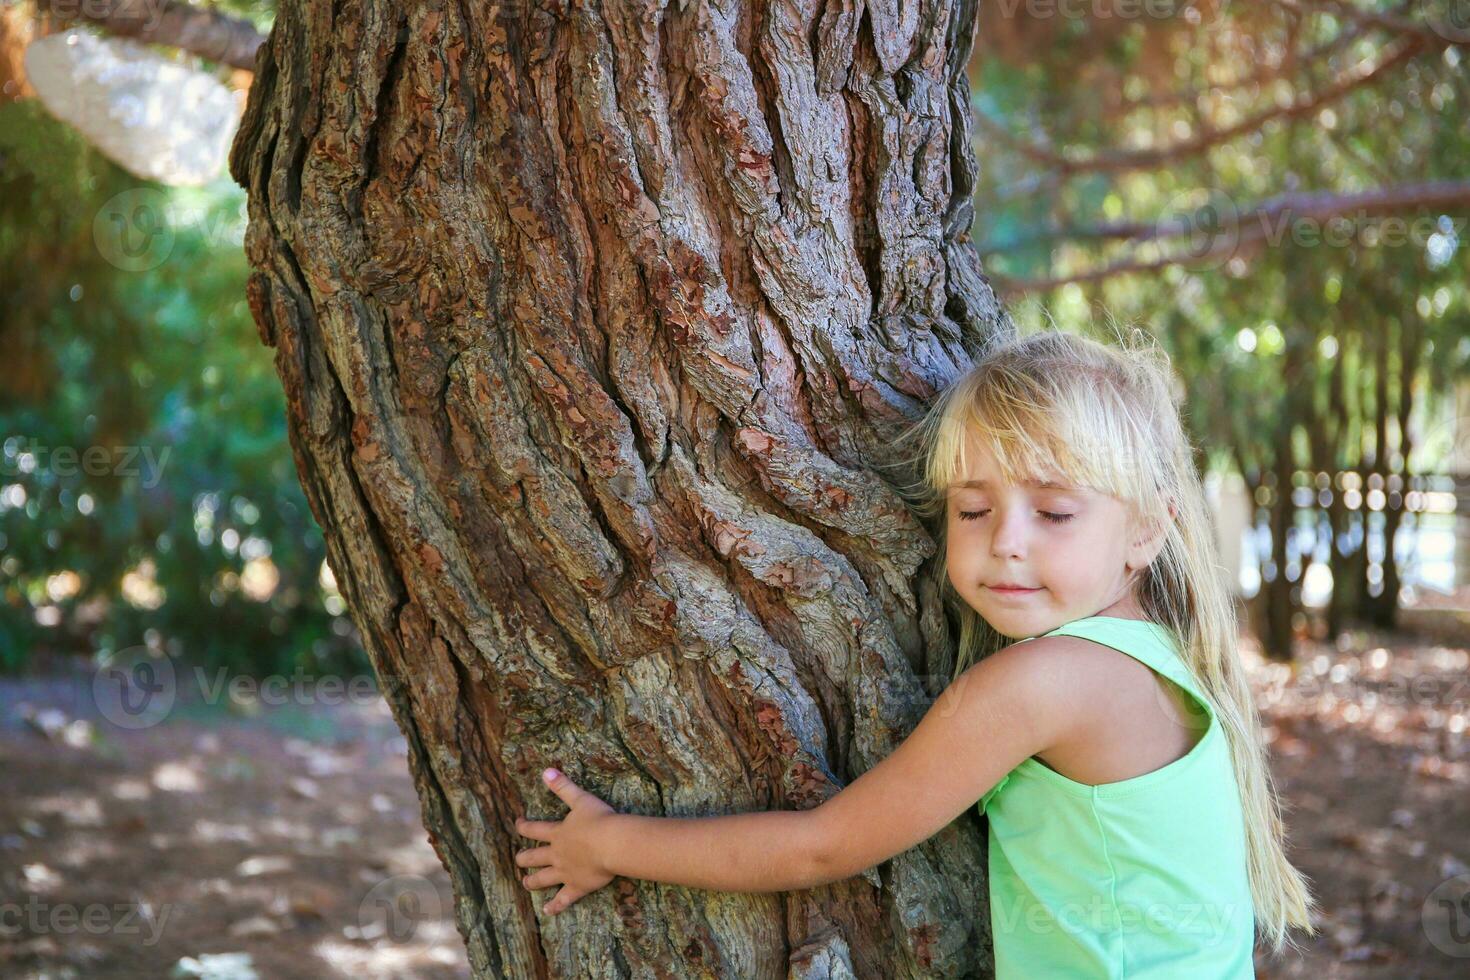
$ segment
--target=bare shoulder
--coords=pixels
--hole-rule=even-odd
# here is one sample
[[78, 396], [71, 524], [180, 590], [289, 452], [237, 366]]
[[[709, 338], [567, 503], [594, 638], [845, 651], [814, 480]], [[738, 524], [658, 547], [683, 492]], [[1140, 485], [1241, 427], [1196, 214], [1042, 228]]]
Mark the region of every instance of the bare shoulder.
[[[1059, 694], [1068, 696], [1095, 694], [1098, 683], [1118, 675], [1118, 670], [1133, 662], [1132, 658], [1085, 638], [1066, 635], [1038, 637], [1015, 643], [996, 652], [985, 660], [996, 662], [997, 668], [1016, 673]], [[1099, 649], [1114, 652], [1116, 656], [1099, 656]]]
[[963, 674], [956, 683], [977, 682], [1001, 692], [1012, 706], [1024, 713], [1048, 747], [1089, 731], [1096, 722], [1100, 705], [1108, 701], [1097, 693], [1115, 688], [1126, 666], [1118, 661], [1131, 659], [1120, 653], [1117, 658], [1098, 656], [1098, 645], [1080, 637], [1060, 635], [1038, 637], [1012, 644], [984, 658]]

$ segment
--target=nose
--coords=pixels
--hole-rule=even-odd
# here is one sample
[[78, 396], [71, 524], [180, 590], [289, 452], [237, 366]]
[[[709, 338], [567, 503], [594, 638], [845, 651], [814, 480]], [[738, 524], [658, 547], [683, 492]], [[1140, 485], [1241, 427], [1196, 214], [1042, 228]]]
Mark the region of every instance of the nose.
[[1003, 513], [998, 513], [991, 544], [992, 556], [999, 558], [1021, 559], [1025, 557], [1026, 545], [1025, 538], [1026, 534], [1024, 512], [1016, 508], [1009, 508]]

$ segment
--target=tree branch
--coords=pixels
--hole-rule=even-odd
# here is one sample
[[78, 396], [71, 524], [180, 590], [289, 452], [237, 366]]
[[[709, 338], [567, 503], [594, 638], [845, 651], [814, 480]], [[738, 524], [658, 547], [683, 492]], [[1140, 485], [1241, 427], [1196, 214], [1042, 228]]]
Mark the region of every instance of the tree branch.
[[37, 0], [38, 10], [68, 20], [79, 20], [97, 25], [112, 35], [178, 48], [237, 69], [254, 71], [257, 50], [265, 40], [249, 21], [216, 11], [196, 7], [178, 0], [74, 0]]
[[1363, 9], [1349, 0], [1270, 0], [1274, 5], [1303, 17], [1327, 13], [1366, 27], [1376, 27], [1407, 37], [1417, 37], [1430, 42], [1446, 40], [1443, 35], [1429, 26], [1406, 19], [1398, 14], [1407, 12], [1403, 7], [1391, 12], [1380, 12]]
[[1199, 88], [1191, 87], [1158, 94], [1152, 94], [1122, 102], [1120, 107], [1122, 111], [1171, 109], [1186, 105], [1196, 104], [1204, 94], [1217, 95], [1250, 88], [1257, 88], [1287, 76], [1292, 71], [1306, 65], [1320, 64], [1358, 41], [1368, 34], [1368, 28], [1362, 24], [1354, 29], [1341, 33], [1329, 41], [1303, 52], [1286, 51], [1278, 62], [1263, 66], [1251, 74]]
[[[1293, 223], [1304, 221], [1323, 222], [1348, 215], [1363, 218], [1412, 210], [1441, 210], [1470, 206], [1470, 181], [1440, 181], [1378, 189], [1358, 194], [1308, 193], [1286, 194], [1261, 202], [1215, 231], [1209, 247], [1202, 252], [1176, 253], [1145, 260], [1134, 257], [1071, 275], [1037, 280], [1012, 279], [987, 269], [988, 276], [1004, 294], [1044, 291], [1071, 283], [1093, 282], [1126, 274], [1153, 272], [1177, 264], [1222, 262], [1242, 252], [1279, 244]], [[1165, 240], [1199, 233], [1195, 223], [1186, 218], [1172, 217], [1153, 224], [1119, 223], [1072, 229], [1056, 238], [1099, 239], [1125, 238], [1137, 243]], [[1004, 246], [981, 247], [982, 255], [1004, 250]]]
[[1080, 173], [1105, 172], [1117, 173], [1157, 167], [1184, 157], [1195, 155], [1240, 136], [1260, 129], [1269, 122], [1308, 115], [1362, 87], [1375, 83], [1392, 71], [1425, 51], [1442, 49], [1455, 43], [1448, 39], [1436, 37], [1432, 40], [1416, 36], [1403, 42], [1395, 52], [1370, 69], [1351, 72], [1321, 92], [1257, 114], [1228, 127], [1204, 131], [1196, 137], [1167, 146], [1140, 150], [1104, 151], [1082, 158], [1070, 158], [1042, 146], [1027, 142], [1009, 133], [1003, 125], [978, 110], [972, 114], [981, 127], [1027, 158], [1055, 168], [1057, 178]]

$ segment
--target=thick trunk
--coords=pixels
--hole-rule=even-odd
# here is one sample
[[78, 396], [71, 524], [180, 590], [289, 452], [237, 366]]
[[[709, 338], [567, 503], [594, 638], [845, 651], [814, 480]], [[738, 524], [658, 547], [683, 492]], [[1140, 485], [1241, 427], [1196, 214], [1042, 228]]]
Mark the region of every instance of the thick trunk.
[[969, 817], [865, 877], [788, 895], [715, 894], [622, 879], [551, 920], [518, 882], [513, 814], [560, 815], [536, 774], [553, 762], [620, 810], [675, 815], [814, 806], [882, 758], [914, 725], [952, 664], [952, 642], [930, 572], [936, 544], [891, 488], [894, 435], [1008, 323], [969, 244], [974, 163], [966, 130], [973, 0], [911, 4], [548, 5], [308, 4], [288, 0], [265, 46], [230, 165], [249, 195], [249, 302], [284, 383], [294, 457], [336, 575], [405, 736], [428, 830], [455, 886], [458, 919], [476, 976], [982, 976], [990, 969], [981, 831]]

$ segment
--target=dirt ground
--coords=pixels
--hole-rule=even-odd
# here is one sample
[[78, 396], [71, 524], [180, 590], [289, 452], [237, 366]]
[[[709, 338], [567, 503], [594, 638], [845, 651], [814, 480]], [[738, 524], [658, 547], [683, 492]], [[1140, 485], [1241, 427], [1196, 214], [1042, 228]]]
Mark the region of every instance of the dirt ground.
[[[134, 731], [99, 718], [89, 675], [0, 681], [0, 975], [7, 978], [422, 978], [434, 980], [469, 977], [445, 875], [426, 839], [405, 760], [405, 745], [381, 699], [338, 696], [331, 705], [184, 696], [162, 722]], [[1263, 663], [1248, 643], [1243, 649], [1265, 718], [1277, 784], [1286, 801], [1293, 859], [1312, 880], [1323, 909], [1318, 937], [1303, 939], [1304, 953], [1256, 957], [1259, 978], [1470, 977], [1470, 876], [1470, 809], [1470, 764], [1465, 731], [1470, 713], [1470, 651], [1406, 634], [1352, 633], [1335, 648], [1307, 644], [1296, 672]]]

